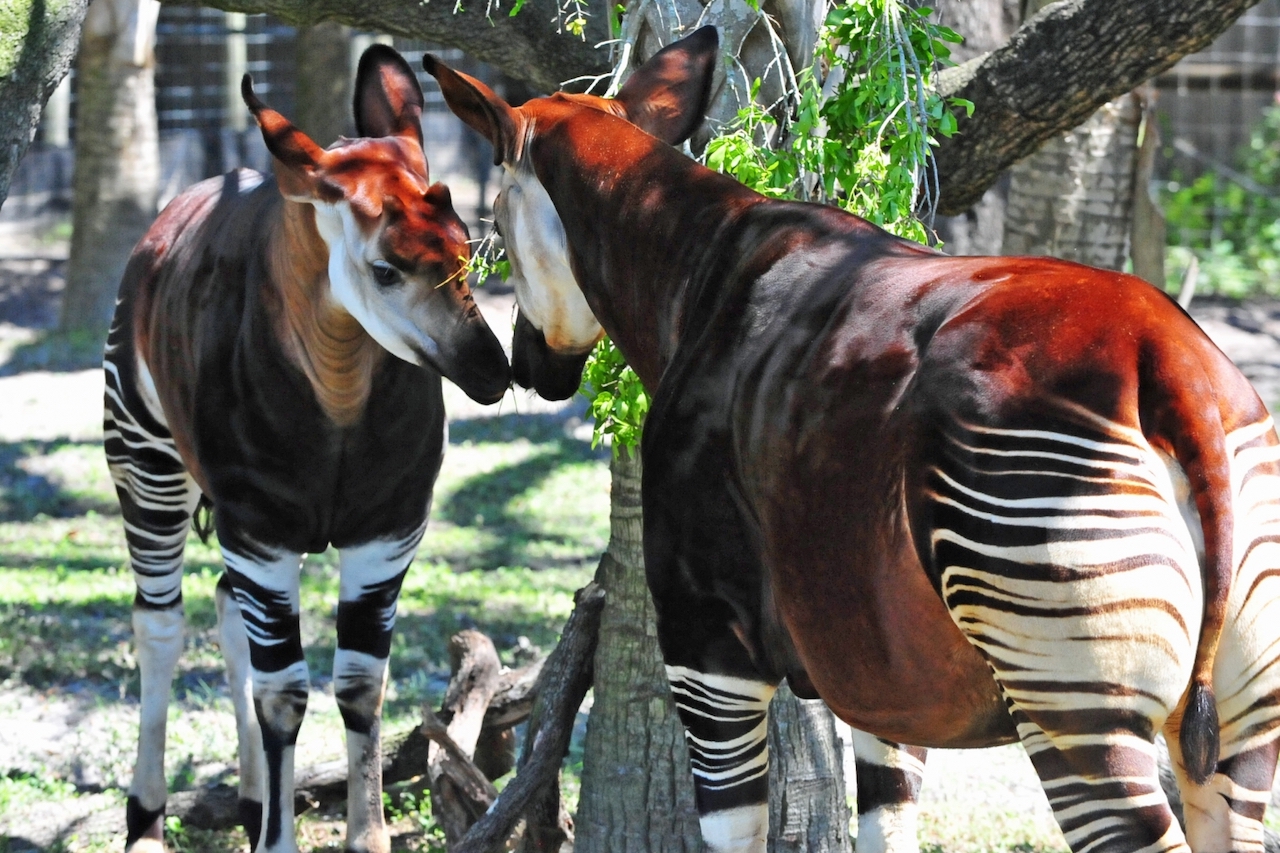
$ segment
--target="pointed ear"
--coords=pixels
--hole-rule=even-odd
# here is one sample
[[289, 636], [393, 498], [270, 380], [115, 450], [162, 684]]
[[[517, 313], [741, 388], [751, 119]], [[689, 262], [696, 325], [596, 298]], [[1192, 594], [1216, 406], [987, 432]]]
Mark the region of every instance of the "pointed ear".
[[416, 76], [406, 61], [391, 47], [375, 43], [363, 53], [359, 63], [355, 85], [354, 111], [358, 135], [366, 137], [404, 136], [423, 144], [421, 118], [424, 106], [424, 97]]
[[324, 150], [279, 113], [265, 105], [254, 93], [251, 75], [244, 74], [241, 88], [242, 96], [260, 128], [266, 145], [276, 161], [276, 177], [282, 194], [293, 200], [308, 201], [319, 198], [330, 201], [335, 188], [319, 177]]
[[429, 53], [423, 56], [424, 69], [436, 78], [448, 107], [466, 124], [489, 140], [494, 149], [494, 165], [500, 165], [505, 161], [514, 161], [516, 157], [517, 116], [512, 107], [479, 80], [452, 69]]
[[701, 123], [707, 110], [718, 51], [718, 34], [713, 26], [705, 26], [686, 37], [665, 47], [634, 71], [615, 98], [624, 108], [628, 119], [646, 132], [673, 145], [679, 144], [692, 135]]

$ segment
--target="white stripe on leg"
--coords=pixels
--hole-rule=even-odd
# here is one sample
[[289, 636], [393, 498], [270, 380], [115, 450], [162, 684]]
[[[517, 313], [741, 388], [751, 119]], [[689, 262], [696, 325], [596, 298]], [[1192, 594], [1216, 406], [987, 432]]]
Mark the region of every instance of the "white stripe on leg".
[[763, 853], [766, 849], [768, 830], [768, 803], [760, 803], [700, 815], [702, 836], [710, 853]]

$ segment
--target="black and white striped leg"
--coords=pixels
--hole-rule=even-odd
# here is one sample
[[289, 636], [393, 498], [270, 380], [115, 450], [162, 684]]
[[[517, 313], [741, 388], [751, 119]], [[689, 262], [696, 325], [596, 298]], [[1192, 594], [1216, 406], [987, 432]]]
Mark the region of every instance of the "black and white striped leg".
[[1126, 729], [1127, 721], [1116, 715], [1116, 723], [1100, 735], [1090, 731], [1061, 729], [1050, 734], [1015, 705], [1012, 713], [1022, 742], [1039, 777], [1065, 839], [1073, 852], [1094, 851], [1101, 853], [1185, 853], [1189, 850], [1184, 834], [1174, 818], [1158, 780], [1156, 750], [1153, 738]]
[[392, 633], [400, 587], [424, 530], [420, 528], [401, 540], [383, 540], [340, 549], [340, 595], [337, 624], [337, 648], [334, 660], [334, 692], [345, 724], [349, 767], [346, 850], [364, 853], [386, 853], [390, 848], [390, 839], [383, 819], [380, 727]]
[[696, 800], [704, 842], [712, 853], [762, 853], [766, 848], [769, 824], [768, 795], [768, 707], [777, 687], [765, 681], [698, 671], [685, 666], [667, 665], [666, 669], [677, 708], [683, 722], [693, 770]]
[[[219, 531], [227, 573], [247, 638], [253, 704], [258, 724], [263, 758], [261, 831], [255, 850], [264, 853], [298, 853], [294, 833], [294, 754], [297, 737], [306, 709], [310, 684], [308, 669], [302, 653], [299, 619], [299, 593], [300, 555], [262, 547], [225, 535], [220, 525]], [[242, 553], [230, 550], [228, 542], [236, 540]]]
[[256, 850], [261, 836], [264, 765], [261, 731], [252, 702], [252, 673], [247, 632], [228, 577], [224, 574], [217, 585], [215, 593], [220, 644], [227, 671], [227, 677], [236, 718], [238, 741], [239, 779], [239, 797], [238, 810], [240, 821], [250, 841], [251, 850]]
[[918, 853], [917, 818], [918, 804], [924, 773], [925, 749], [893, 743], [854, 729], [852, 735], [855, 763], [858, 820], [857, 853]]
[[[163, 818], [167, 793], [164, 766], [167, 711], [172, 680], [183, 645], [185, 625], [181, 589], [184, 549], [191, 515], [199, 499], [199, 489], [188, 474], [169, 433], [136, 392], [127, 391], [109, 347], [105, 373], [104, 449], [119, 499], [136, 590], [132, 616], [141, 682], [140, 721], [138, 752], [126, 810], [127, 832], [126, 849], [135, 853], [163, 850]], [[132, 375], [133, 366], [125, 364], [125, 375]]]

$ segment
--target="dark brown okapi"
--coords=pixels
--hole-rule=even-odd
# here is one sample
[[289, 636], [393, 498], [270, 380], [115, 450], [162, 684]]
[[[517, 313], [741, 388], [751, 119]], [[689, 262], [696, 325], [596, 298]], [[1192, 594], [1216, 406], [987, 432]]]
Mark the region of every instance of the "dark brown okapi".
[[[1280, 445], [1267, 412], [1245, 379], [1170, 299], [1133, 277], [1046, 258], [949, 258], [830, 207], [766, 199], [674, 150], [700, 123], [718, 53], [715, 31], [706, 27], [665, 49], [636, 71], [614, 100], [559, 94], [512, 108], [479, 82], [426, 58], [452, 110], [491, 141], [505, 173], [495, 215], [510, 256], [520, 311], [512, 372], [543, 394], [567, 394], [589, 347], [606, 330], [654, 396], [643, 439], [646, 565], [668, 674], [687, 730], [704, 835], [714, 851], [763, 851], [767, 819], [766, 703], [783, 676], [857, 728], [900, 743], [968, 748], [1022, 740], [1074, 851], [1259, 850], [1280, 733]], [[1155, 736], [1166, 732], [1189, 820], [1185, 839], [1157, 782]]]
[[347, 850], [388, 851], [381, 801], [380, 720], [391, 634], [401, 582], [421, 538], [446, 439], [441, 373], [483, 404], [498, 401], [511, 381], [506, 355], [475, 306], [465, 278], [469, 237], [442, 184], [430, 184], [420, 124], [423, 96], [413, 72], [395, 50], [375, 45], [361, 58], [354, 97], [359, 139], [342, 139], [325, 151], [255, 96], [247, 75], [241, 89], [274, 158], [275, 181], [244, 169], [196, 185], [169, 204], [135, 250], [124, 277], [106, 356], [106, 451], [122, 508], [137, 592], [133, 616], [142, 681], [141, 732], [127, 810], [129, 850], [161, 850], [166, 788], [163, 759], [169, 685], [183, 642], [182, 567], [187, 528], [202, 496], [210, 504], [227, 571], [217, 587], [220, 635], [238, 720], [242, 820], [256, 851], [297, 851], [293, 833], [293, 748], [307, 702], [309, 679], [299, 633], [300, 555], [334, 546], [341, 554], [334, 691], [346, 728], [349, 763]]

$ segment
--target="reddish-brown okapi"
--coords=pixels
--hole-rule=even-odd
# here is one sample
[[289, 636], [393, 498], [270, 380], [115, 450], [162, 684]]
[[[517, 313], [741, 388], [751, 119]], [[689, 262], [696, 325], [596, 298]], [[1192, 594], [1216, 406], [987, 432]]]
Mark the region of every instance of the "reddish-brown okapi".
[[441, 373], [483, 404], [497, 401], [511, 382], [507, 356], [479, 313], [467, 286], [468, 235], [443, 184], [430, 184], [420, 122], [423, 96], [413, 71], [394, 50], [375, 45], [360, 59], [354, 107], [359, 135], [323, 150], [255, 96], [247, 75], [241, 89], [274, 158], [275, 181], [244, 170], [196, 185], [169, 204], [135, 250], [125, 273], [106, 352], [106, 452], [121, 504], [137, 590], [133, 617], [142, 682], [141, 731], [127, 811], [129, 849], [163, 850], [165, 717], [172, 675], [183, 644], [182, 565], [187, 528], [202, 496], [209, 502], [227, 570], [218, 587], [219, 630], [238, 720], [242, 819], [255, 850], [293, 852], [293, 748], [307, 703], [309, 679], [299, 633], [300, 555], [336, 546], [341, 558], [333, 689], [346, 727], [349, 774], [347, 850], [388, 851], [381, 801], [380, 718], [392, 629], [400, 585], [422, 535], [446, 439]]
[[[519, 307], [513, 369], [517, 381], [558, 397], [576, 387], [584, 354], [606, 330], [654, 396], [642, 447], [645, 557], [668, 673], [688, 736], [704, 836], [716, 851], [763, 851], [766, 826], [766, 704], [783, 676], [800, 694], [819, 695], [852, 726], [901, 743], [964, 748], [1022, 740], [1074, 851], [1260, 850], [1280, 726], [1280, 449], [1270, 416], [1244, 378], [1171, 300], [1133, 277], [1046, 258], [947, 258], [831, 207], [766, 199], [674, 150], [700, 123], [718, 53], [716, 33], [707, 27], [670, 46], [637, 70], [614, 100], [560, 94], [512, 108], [479, 82], [426, 58], [452, 110], [491, 141], [505, 174], [494, 212], [510, 256]], [[1157, 781], [1154, 739], [1165, 731], [1187, 810], [1185, 839]]]

